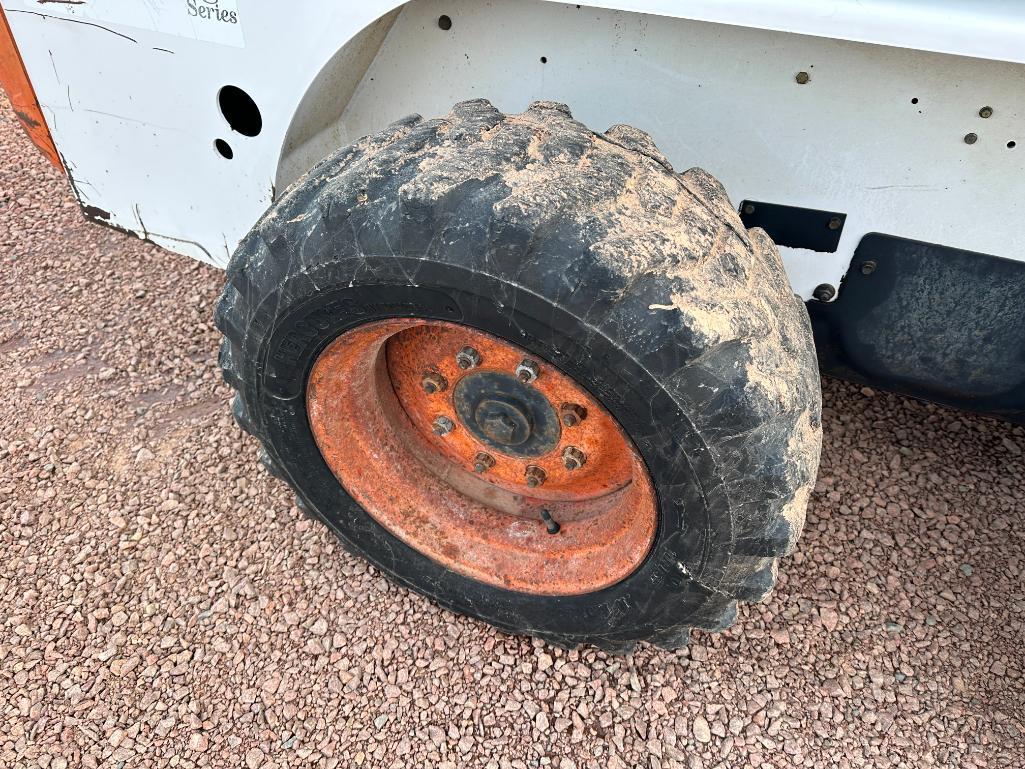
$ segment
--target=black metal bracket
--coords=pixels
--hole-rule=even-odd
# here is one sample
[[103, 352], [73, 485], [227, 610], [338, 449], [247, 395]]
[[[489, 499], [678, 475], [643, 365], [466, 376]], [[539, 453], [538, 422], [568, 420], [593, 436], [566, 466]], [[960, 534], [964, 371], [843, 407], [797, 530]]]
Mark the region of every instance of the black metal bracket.
[[836, 253], [846, 218], [845, 213], [803, 208], [759, 201], [745, 200], [741, 203], [739, 211], [742, 222], [748, 228], [761, 227], [777, 245], [828, 253]]

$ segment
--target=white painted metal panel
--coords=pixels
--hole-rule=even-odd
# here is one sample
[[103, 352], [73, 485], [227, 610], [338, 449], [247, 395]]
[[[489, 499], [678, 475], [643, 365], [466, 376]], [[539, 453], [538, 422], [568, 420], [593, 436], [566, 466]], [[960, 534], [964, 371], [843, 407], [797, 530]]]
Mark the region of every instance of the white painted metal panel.
[[[623, 121], [649, 132], [678, 170], [700, 165], [722, 180], [735, 203], [745, 198], [848, 213], [843, 235], [835, 255], [782, 248], [794, 290], [808, 298], [818, 283], [838, 284], [862, 235], [874, 231], [1025, 259], [1025, 235], [1014, 223], [1021, 219], [1025, 186], [1025, 70], [1021, 66], [745, 28], [553, 5], [524, 14], [519, 3], [501, 3], [486, 13], [474, 11], [475, 3], [450, 0], [412, 5], [403, 12], [342, 117], [343, 142], [408, 113], [443, 114], [454, 100], [484, 95], [505, 111], [521, 111], [532, 99], [553, 99], [570, 104], [576, 117], [598, 131]], [[447, 34], [433, 34], [442, 9], [455, 20]], [[810, 83], [798, 86], [794, 75], [802, 69], [810, 73]], [[984, 104], [996, 110], [987, 121], [977, 115]], [[980, 141], [970, 146], [963, 142], [967, 132], [977, 132]], [[1024, 145], [1008, 149], [1010, 140]]]
[[[357, 137], [409, 112], [442, 115], [455, 101], [483, 94], [507, 111], [519, 111], [535, 98], [552, 98], [571, 104], [577, 117], [599, 130], [621, 121], [648, 130], [678, 168], [701, 164], [722, 179], [734, 199], [749, 198], [848, 212], [841, 248], [834, 256], [790, 251], [785, 255], [795, 288], [806, 296], [818, 282], [838, 282], [862, 233], [874, 230], [1025, 259], [1023, 236], [1017, 230], [1025, 157], [1006, 143], [1025, 140], [1025, 69], [1017, 65], [733, 26], [747, 24], [1020, 60], [1024, 6], [993, 0], [971, 3], [852, 0], [758, 3], [619, 0], [616, 6], [725, 22], [717, 24], [527, 0], [492, 2], [418, 0], [405, 7], [339, 122], [305, 147], [323, 155], [340, 141]], [[152, 0], [143, 6], [156, 14], [147, 21], [132, 0], [85, 0], [84, 6], [2, 0], [55, 138], [84, 202], [111, 212], [111, 221], [173, 249], [220, 265], [270, 201], [281, 148], [296, 106], [323, 66], [354, 33], [399, 3], [237, 3], [239, 36], [216, 41], [181, 22], [188, 0]], [[217, 109], [216, 93], [225, 83], [242, 86], [263, 111], [264, 129], [255, 139], [232, 133]], [[228, 139], [235, 157], [228, 162], [212, 149], [215, 138]], [[811, 83], [798, 87], [792, 77], [801, 68], [811, 73]], [[436, 27], [441, 12], [455, 20], [448, 33]], [[997, 111], [985, 122], [976, 113], [985, 103]], [[972, 147], [961, 140], [971, 130], [981, 137]]]
[[1021, 0], [788, 0], [784, 1], [742, 0], [601, 0], [591, 5], [622, 10], [833, 38], [1020, 63], [1025, 61], [1025, 5]]
[[[359, 3], [303, 3], [293, 10], [273, 3], [243, 3], [237, 14], [244, 47], [233, 40], [210, 40], [211, 34], [186, 34], [187, 0], [84, 0], [83, 5], [40, 4], [34, 0], [3, 0], [3, 5], [54, 139], [83, 202], [110, 213], [112, 224], [137, 233], [173, 250], [223, 267], [238, 241], [270, 203], [282, 141], [299, 100], [326, 60], [350, 37], [399, 0]], [[218, 109], [216, 95], [225, 83], [243, 87], [262, 108], [264, 127], [259, 137], [248, 139], [230, 131]], [[216, 138], [227, 139], [235, 153], [229, 162], [213, 149]], [[154, 14], [150, 24], [143, 23], [140, 7]]]

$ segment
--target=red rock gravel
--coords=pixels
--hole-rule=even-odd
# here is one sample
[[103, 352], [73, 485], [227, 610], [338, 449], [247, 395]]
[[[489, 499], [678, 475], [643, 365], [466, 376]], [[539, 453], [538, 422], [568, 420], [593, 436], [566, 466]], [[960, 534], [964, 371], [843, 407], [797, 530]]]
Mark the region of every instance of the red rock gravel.
[[568, 653], [455, 616], [390, 583], [297, 513], [285, 487], [258, 468], [255, 445], [233, 424], [216, 364], [218, 336], [211, 319], [222, 273], [83, 220], [64, 180], [27, 143], [5, 101], [0, 107], [0, 378], [5, 387], [0, 423], [0, 767], [227, 767], [478, 766], [482, 767], [1025, 766], [1025, 579], [1025, 430], [1013, 426], [831, 381], [825, 384], [825, 459], [798, 554], [785, 562], [777, 590], [765, 604], [743, 608], [737, 626], [722, 635], [699, 634], [690, 649], [671, 654], [646, 648], [620, 659], [587, 648]]

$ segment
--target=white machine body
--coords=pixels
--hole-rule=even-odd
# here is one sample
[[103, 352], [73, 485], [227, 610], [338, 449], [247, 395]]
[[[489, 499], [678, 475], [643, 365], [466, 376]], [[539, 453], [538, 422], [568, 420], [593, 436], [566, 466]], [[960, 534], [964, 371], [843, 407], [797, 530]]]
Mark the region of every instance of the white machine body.
[[[796, 2], [624, 0], [582, 6], [537, 0], [364, 0], [358, 3], [271, 3], [246, 0], [87, 0], [77, 3], [0, 0], [58, 151], [82, 205], [115, 226], [220, 267], [278, 193], [331, 151], [410, 113], [439, 117], [460, 100], [485, 96], [504, 112], [518, 112], [538, 98], [565, 102], [580, 121], [598, 131], [625, 122], [647, 131], [678, 170], [700, 165], [721, 180], [734, 201], [755, 200], [847, 215], [834, 252], [781, 248], [794, 290], [808, 299], [819, 284], [838, 286], [863, 235], [877, 232], [1025, 261], [1025, 229], [1021, 228], [1025, 156], [1025, 5], [991, 0], [967, 3], [950, 0], [800, 0]], [[247, 92], [260, 110], [263, 125], [255, 137], [233, 131], [219, 106], [218, 93], [229, 84]]]

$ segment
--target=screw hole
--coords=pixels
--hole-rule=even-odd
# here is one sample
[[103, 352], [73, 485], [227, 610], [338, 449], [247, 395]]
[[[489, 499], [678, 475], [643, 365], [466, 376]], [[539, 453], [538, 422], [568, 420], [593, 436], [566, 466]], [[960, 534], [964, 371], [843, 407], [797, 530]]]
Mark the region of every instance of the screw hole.
[[1006, 146], [1008, 149], [1012, 149], [1016, 147], [1016, 142], [1012, 140], [1007, 142]]
[[541, 63], [544, 64], [548, 61], [546, 56], [541, 56], [540, 59]]
[[920, 102], [919, 101], [918, 97], [914, 97], [911, 99], [911, 103], [913, 104], [917, 104]]
[[223, 157], [229, 160], [233, 158], [233, 151], [229, 144], [222, 139], [215, 139], [214, 145], [217, 152]]
[[438, 20], [438, 24], [439, 28], [446, 31], [451, 29], [452, 25], [452, 19], [447, 15], [441, 15]]
[[226, 85], [219, 90], [218, 97], [218, 103], [223, 116], [233, 130], [247, 137], [255, 137], [262, 131], [262, 117], [259, 109], [252, 97], [242, 89], [232, 85]]

